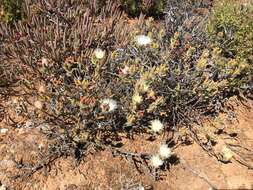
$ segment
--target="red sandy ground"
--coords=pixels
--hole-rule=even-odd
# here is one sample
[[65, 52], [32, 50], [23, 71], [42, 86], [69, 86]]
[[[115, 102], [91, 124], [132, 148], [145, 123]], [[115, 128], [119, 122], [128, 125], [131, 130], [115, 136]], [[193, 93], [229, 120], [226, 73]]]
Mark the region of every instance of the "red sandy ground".
[[[47, 173], [43, 169], [37, 172], [31, 177], [22, 180], [12, 180], [10, 177], [18, 173], [14, 163], [11, 159], [14, 156], [16, 160], [33, 161], [36, 157], [37, 151], [34, 150], [40, 144], [46, 145], [44, 139], [37, 129], [33, 128], [13, 129], [9, 128], [9, 132], [0, 135], [0, 181], [8, 187], [18, 190], [82, 190], [103, 190], [138, 189], [139, 183], [147, 189], [168, 190], [190, 190], [194, 189], [199, 190], [210, 189], [209, 185], [203, 178], [207, 179], [213, 185], [220, 189], [253, 189], [253, 171], [240, 164], [233, 158], [231, 163], [225, 164], [210, 156], [196, 143], [188, 145], [181, 145], [175, 150], [175, 154], [179, 157], [179, 163], [171, 166], [169, 170], [162, 172], [162, 179], [156, 182], [149, 174], [141, 174], [137, 172], [133, 165], [125, 160], [118, 157], [113, 157], [109, 151], [104, 151], [95, 153], [86, 157], [78, 167], [74, 167], [74, 160], [70, 158], [60, 158], [53, 164]], [[219, 152], [226, 142], [232, 142], [234, 138], [229, 139], [228, 134], [237, 133], [236, 140], [242, 142], [239, 144], [253, 150], [253, 101], [248, 101], [246, 106], [241, 104], [233, 106], [238, 120], [228, 121], [225, 116], [221, 115], [222, 121], [214, 122], [216, 128], [223, 128], [227, 134], [223, 134], [219, 135], [218, 142], [214, 147], [215, 151]], [[126, 140], [124, 148], [128, 150], [140, 152], [155, 152], [163, 137], [152, 142], [145, 140], [145, 137], [139, 137], [132, 141]], [[207, 124], [204, 129], [211, 132], [214, 128], [214, 125]], [[253, 154], [251, 150], [250, 156], [246, 159], [249, 163], [253, 164]]]
[[[109, 151], [97, 152], [92, 155], [87, 156], [78, 167], [74, 166], [75, 161], [71, 158], [60, 158], [46, 171], [42, 169], [30, 177], [22, 180], [12, 180], [12, 176], [16, 175], [19, 171], [12, 160], [13, 159], [26, 162], [33, 162], [37, 157], [38, 151], [36, 151], [39, 145], [47, 146], [45, 139], [37, 128], [26, 128], [14, 129], [0, 122], [0, 128], [9, 128], [8, 132], [4, 134], [0, 134], [0, 182], [11, 189], [20, 190], [107, 190], [137, 190], [140, 184], [146, 189], [165, 190], [208, 190], [211, 186], [203, 179], [207, 179], [210, 183], [219, 189], [253, 189], [253, 171], [244, 166], [236, 161], [238, 155], [235, 154], [231, 163], [225, 164], [210, 156], [196, 143], [188, 145], [181, 145], [175, 150], [175, 154], [179, 159], [179, 163], [172, 165], [169, 170], [162, 172], [162, 180], [155, 181], [148, 173], [141, 174], [136, 171], [135, 167], [124, 159], [117, 157], [113, 157]], [[226, 142], [236, 143], [253, 150], [253, 101], [248, 101], [245, 105], [239, 104], [234, 106], [237, 120], [229, 121], [225, 115], [221, 115], [219, 121], [208, 122], [204, 128], [206, 133], [213, 134], [216, 128], [223, 128], [226, 134], [222, 134], [218, 136], [217, 143], [213, 148], [218, 154]], [[145, 140], [145, 136], [135, 137], [134, 141], [125, 140], [125, 149], [130, 151], [155, 153], [163, 137], [152, 142]], [[249, 164], [253, 165], [253, 152], [250, 150], [245, 158]], [[234, 133], [238, 135], [234, 138], [227, 138]]]

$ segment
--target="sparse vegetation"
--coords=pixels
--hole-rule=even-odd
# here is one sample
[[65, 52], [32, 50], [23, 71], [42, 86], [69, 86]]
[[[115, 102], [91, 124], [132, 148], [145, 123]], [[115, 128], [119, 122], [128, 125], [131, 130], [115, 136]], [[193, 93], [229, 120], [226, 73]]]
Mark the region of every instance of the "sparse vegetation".
[[247, 61], [252, 63], [253, 58], [252, 57], [253, 47], [252, 43], [253, 39], [253, 23], [252, 19], [253, 13], [253, 6], [251, 3], [247, 3], [241, 6], [232, 1], [223, 1], [214, 8], [207, 27], [210, 38], [210, 42], [215, 46], [219, 47], [222, 51], [222, 55], [226, 57], [232, 58], [236, 58], [238, 59]]
[[[182, 4], [171, 1], [167, 8], [164, 1], [122, 1], [124, 7], [133, 15], [138, 15], [144, 9], [157, 15], [164, 13], [164, 22], [157, 23], [153, 18], [141, 15], [135, 24], [128, 26], [121, 9], [122, 4], [109, 1], [105, 4], [97, 4], [93, 1], [86, 2], [81, 0], [71, 1], [59, 0], [46, 3], [38, 0], [33, 4], [26, 4], [26, 19], [18, 23], [14, 21], [14, 26], [4, 23], [0, 24], [0, 81], [1, 99], [6, 100], [16, 97], [10, 108], [23, 117], [32, 121], [38, 126], [43, 127], [43, 133], [47, 135], [49, 142], [49, 150], [41, 150], [45, 156], [44, 163], [40, 162], [31, 173], [61, 156], [72, 156], [78, 161], [91, 152], [108, 149], [115, 155], [130, 158], [145, 167], [156, 177], [159, 169], [168, 165], [173, 148], [167, 141], [161, 145], [159, 155], [153, 155], [149, 153], [134, 153], [125, 151], [122, 147], [122, 138], [133, 138], [140, 134], [145, 134], [153, 140], [163, 133], [175, 132], [183, 128], [190, 130], [192, 125], [200, 122], [200, 117], [217, 114], [224, 108], [224, 104], [229, 97], [240, 94], [248, 94], [252, 92], [253, 30], [252, 6], [241, 7], [227, 2], [214, 8], [210, 18], [198, 12], [194, 9], [206, 8], [210, 9], [212, 5], [199, 1], [186, 1]], [[4, 1], [5, 19], [10, 22], [21, 18], [20, 3], [13, 5], [13, 1]], [[5, 115], [13, 126], [18, 124], [9, 112], [6, 107]], [[14, 9], [16, 5], [20, 6]]]
[[229, 81], [231, 88], [238, 91], [238, 88], [245, 88], [252, 91], [252, 78], [253, 44], [253, 19], [252, 21], [253, 13], [253, 7], [252, 3], [246, 3], [242, 5], [237, 4], [233, 1], [222, 1], [216, 5], [213, 10], [207, 25], [207, 29], [209, 37], [210, 47], [216, 50], [216, 56], [215, 62], [219, 65], [219, 69], [221, 73], [221, 77]]

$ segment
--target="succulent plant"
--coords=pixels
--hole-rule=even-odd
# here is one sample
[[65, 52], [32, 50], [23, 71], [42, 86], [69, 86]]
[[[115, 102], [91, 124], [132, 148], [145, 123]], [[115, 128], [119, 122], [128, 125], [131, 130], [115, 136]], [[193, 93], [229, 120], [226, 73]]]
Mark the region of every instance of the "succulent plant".
[[[70, 155], [79, 160], [93, 150], [109, 149], [116, 154], [120, 149], [114, 149], [115, 145], [120, 142], [123, 137], [130, 137], [144, 133], [155, 137], [162, 132], [174, 131], [198, 121], [205, 114], [217, 114], [228, 97], [238, 92], [243, 86], [248, 84], [249, 72], [249, 62], [241, 62], [237, 59], [223, 56], [219, 47], [211, 47], [205, 32], [206, 16], [195, 12], [191, 7], [210, 7], [206, 4], [187, 1], [183, 4], [173, 1], [169, 6], [165, 15], [165, 22], [158, 25], [153, 18], [145, 18], [142, 14], [136, 24], [128, 26], [118, 2], [108, 1], [104, 4], [97, 0], [89, 1], [77, 0], [73, 1], [57, 0], [38, 0], [31, 4], [26, 0], [26, 19], [11, 26], [5, 23], [0, 23], [0, 61], [4, 61], [0, 66], [0, 75], [9, 80], [3, 88], [14, 88], [18, 85], [22, 90], [17, 94], [22, 93], [23, 102], [22, 106], [30, 109], [23, 109], [23, 116], [49, 126], [45, 132], [50, 140], [49, 154], [55, 156]], [[160, 167], [164, 162], [158, 154], [153, 157], [141, 154], [140, 159], [149, 159], [155, 168]], [[135, 1], [135, 3], [146, 3], [145, 6], [153, 6], [160, 1]], [[169, 147], [163, 146], [163, 152], [169, 157]], [[129, 155], [123, 152], [123, 156]]]

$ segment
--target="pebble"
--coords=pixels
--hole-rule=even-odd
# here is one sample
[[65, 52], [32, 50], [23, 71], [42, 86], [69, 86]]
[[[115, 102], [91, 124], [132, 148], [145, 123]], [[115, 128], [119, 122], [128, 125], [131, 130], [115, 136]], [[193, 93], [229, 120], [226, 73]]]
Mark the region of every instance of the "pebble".
[[9, 130], [5, 128], [1, 128], [3, 129], [0, 129], [0, 133], [2, 134], [6, 134], [8, 131]]
[[224, 146], [221, 152], [221, 161], [225, 163], [231, 162], [232, 157], [233, 159], [233, 154], [231, 150], [229, 148], [225, 147]]
[[42, 109], [43, 107], [43, 103], [40, 101], [35, 101], [34, 106], [38, 109]]

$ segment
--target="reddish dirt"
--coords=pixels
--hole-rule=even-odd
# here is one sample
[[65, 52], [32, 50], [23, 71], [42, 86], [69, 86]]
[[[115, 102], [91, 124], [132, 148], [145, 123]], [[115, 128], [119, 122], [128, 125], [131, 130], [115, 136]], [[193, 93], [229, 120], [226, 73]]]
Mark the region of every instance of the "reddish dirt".
[[[238, 144], [249, 149], [246, 153], [240, 148], [233, 151], [234, 156], [230, 163], [224, 163], [211, 156], [195, 142], [188, 145], [181, 144], [175, 149], [174, 153], [178, 157], [178, 161], [171, 165], [169, 169], [161, 173], [161, 180], [156, 181], [147, 173], [140, 174], [135, 168], [133, 164], [125, 159], [118, 157], [113, 157], [109, 151], [96, 152], [92, 155], [87, 156], [77, 168], [75, 162], [72, 158], [61, 158], [55, 161], [51, 167], [46, 170], [42, 169], [31, 176], [27, 178], [14, 180], [12, 177], [18, 174], [19, 170], [13, 160], [31, 163], [38, 161], [38, 147], [48, 147], [45, 139], [41, 133], [39, 128], [32, 128], [26, 127], [14, 129], [0, 121], [0, 129], [7, 128], [8, 132], [0, 133], [0, 190], [4, 190], [3, 185], [10, 189], [21, 190], [107, 190], [141, 190], [140, 186], [145, 189], [166, 190], [208, 190], [212, 185], [219, 189], [253, 189], [253, 169], [249, 169], [245, 166], [238, 162], [241, 155], [249, 165], [253, 166], [253, 101], [248, 101], [245, 105], [233, 103], [237, 119], [230, 119], [226, 114], [222, 114], [217, 118], [209, 122], [203, 127], [203, 131], [199, 134], [205, 142], [207, 134], [215, 137], [216, 145], [212, 147], [217, 156], [227, 143]], [[161, 137], [153, 142], [145, 140], [147, 136], [138, 136], [133, 141], [127, 140], [124, 141], [124, 148], [129, 151], [155, 153], [161, 141], [165, 140], [165, 137]], [[220, 129], [224, 132], [219, 135], [214, 135], [215, 131]], [[180, 131], [180, 135], [188, 134], [187, 131]], [[130, 20], [129, 25], [136, 24], [134, 20]], [[247, 3], [252, 1], [244, 0], [239, 2]]]
[[[179, 159], [177, 163], [172, 164], [168, 170], [162, 172], [161, 180], [155, 181], [148, 173], [144, 174], [138, 173], [133, 164], [130, 162], [118, 157], [113, 157], [109, 151], [104, 151], [95, 153], [86, 157], [78, 167], [75, 167], [75, 161], [70, 158], [61, 158], [56, 161], [47, 172], [42, 169], [30, 177], [16, 180], [10, 179], [19, 172], [11, 158], [32, 163], [37, 159], [38, 147], [47, 146], [45, 141], [38, 128], [27, 128], [13, 129], [9, 128], [7, 132], [0, 135], [0, 179], [1, 183], [12, 189], [23, 190], [56, 190], [95, 189], [99, 190], [116, 189], [140, 189], [141, 185], [147, 189], [165, 190], [170, 189], [175, 190], [210, 189], [210, 184], [220, 189], [253, 189], [253, 171], [236, 161], [239, 157], [236, 153], [230, 163], [225, 164], [210, 156], [195, 142], [189, 145], [180, 145], [174, 150], [175, 154]], [[253, 101], [248, 101], [246, 106], [239, 104], [237, 105], [233, 104], [237, 119], [230, 119], [224, 114], [205, 125], [204, 129], [209, 134], [218, 129], [223, 129], [223, 133], [218, 135], [217, 143], [212, 149], [218, 154], [226, 143], [238, 143], [253, 151]], [[147, 137], [141, 136], [132, 141], [126, 140], [124, 148], [130, 151], [155, 153], [160, 143], [166, 137], [162, 137], [152, 142], [144, 139]], [[248, 164], [253, 165], [252, 151], [247, 156], [243, 155]], [[232, 134], [236, 134], [236, 137], [227, 138]], [[1, 128], [8, 128], [8, 127], [1, 125]]]

